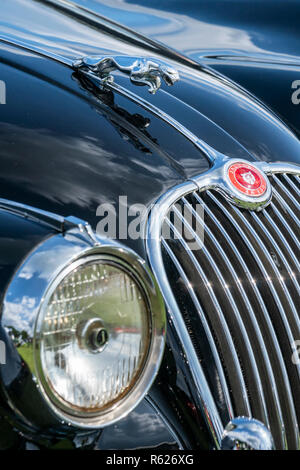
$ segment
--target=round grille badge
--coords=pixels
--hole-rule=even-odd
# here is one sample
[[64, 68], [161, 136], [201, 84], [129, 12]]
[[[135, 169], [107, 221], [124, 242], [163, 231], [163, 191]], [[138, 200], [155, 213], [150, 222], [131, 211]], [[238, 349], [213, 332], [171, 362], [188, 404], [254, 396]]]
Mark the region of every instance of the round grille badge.
[[241, 163], [234, 163], [228, 167], [228, 176], [231, 183], [234, 187], [236, 189], [247, 196], [256, 197], [262, 196], [267, 190], [267, 184], [266, 180], [264, 176], [258, 169], [253, 166], [249, 164], [240, 162]]

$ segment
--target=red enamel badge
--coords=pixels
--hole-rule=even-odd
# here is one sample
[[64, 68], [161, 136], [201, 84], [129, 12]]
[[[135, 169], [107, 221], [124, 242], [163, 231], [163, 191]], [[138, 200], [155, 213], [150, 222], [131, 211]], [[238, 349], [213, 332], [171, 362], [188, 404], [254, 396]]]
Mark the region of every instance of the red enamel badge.
[[231, 183], [234, 187], [242, 193], [249, 196], [256, 197], [262, 196], [266, 191], [267, 187], [267, 183], [265, 178], [263, 174], [257, 169], [253, 166], [249, 164], [240, 162], [242, 163], [233, 163], [228, 169], [228, 176]]

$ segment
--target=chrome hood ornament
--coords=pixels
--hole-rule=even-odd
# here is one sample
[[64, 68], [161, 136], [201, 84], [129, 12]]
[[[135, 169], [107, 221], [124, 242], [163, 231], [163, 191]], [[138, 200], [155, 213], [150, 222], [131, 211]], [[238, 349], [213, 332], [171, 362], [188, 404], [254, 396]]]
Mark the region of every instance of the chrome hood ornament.
[[94, 73], [100, 78], [107, 81], [112, 82], [114, 79], [112, 72], [118, 70], [128, 75], [132, 83], [136, 85], [146, 85], [150, 88], [148, 90], [152, 95], [161, 87], [161, 78], [169, 87], [179, 80], [179, 74], [177, 70], [162, 62], [155, 59], [150, 59], [125, 56], [103, 56], [99, 57], [95, 56], [80, 58], [72, 63], [75, 69], [82, 69], [90, 71]]

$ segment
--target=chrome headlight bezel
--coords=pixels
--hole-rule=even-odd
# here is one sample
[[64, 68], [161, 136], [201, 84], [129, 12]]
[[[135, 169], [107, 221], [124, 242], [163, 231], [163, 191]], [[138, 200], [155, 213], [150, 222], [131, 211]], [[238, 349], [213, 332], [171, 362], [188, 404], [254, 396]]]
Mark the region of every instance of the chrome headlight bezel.
[[[129, 413], [143, 398], [151, 386], [158, 372], [164, 349], [166, 326], [165, 307], [160, 291], [150, 270], [143, 259], [131, 250], [108, 239], [92, 238], [78, 228], [65, 233], [52, 236], [34, 250], [23, 263], [14, 276], [4, 296], [3, 309], [1, 324], [7, 328], [12, 326], [13, 318], [10, 306], [24, 303], [24, 299], [31, 299], [31, 305], [25, 309], [22, 319], [29, 336], [32, 340], [30, 361], [23, 358], [30, 372], [31, 383], [35, 384], [33, 390], [34, 396], [24, 397], [25, 401], [21, 403], [16, 399], [14, 391], [2, 381], [2, 385], [9, 404], [19, 418], [28, 425], [37, 427], [46, 422], [51, 426], [63, 425], [85, 429], [101, 428], [114, 423]], [[40, 313], [52, 292], [66, 274], [76, 267], [93, 260], [112, 263], [130, 275], [141, 289], [148, 308], [151, 328], [148, 354], [136, 383], [131, 391], [115, 404], [102, 413], [85, 415], [63, 407], [60, 401], [56, 399], [45, 379], [38, 353], [40, 337]], [[42, 409], [34, 411], [30, 407], [30, 413], [25, 402], [35, 400], [35, 396]]]

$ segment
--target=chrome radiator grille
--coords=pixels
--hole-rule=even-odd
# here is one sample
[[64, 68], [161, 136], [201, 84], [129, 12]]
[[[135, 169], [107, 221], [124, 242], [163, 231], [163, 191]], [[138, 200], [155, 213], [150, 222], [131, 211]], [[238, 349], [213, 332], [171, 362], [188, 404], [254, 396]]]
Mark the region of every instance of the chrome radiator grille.
[[[169, 308], [172, 314], [172, 304], [177, 306], [189, 337], [184, 347], [192, 348], [201, 366], [202, 380], [207, 380], [207, 386], [221, 421], [225, 426], [232, 416], [251, 416], [262, 421], [270, 428], [277, 448], [299, 448], [298, 424], [300, 416], [300, 366], [291, 358], [295, 356], [295, 342], [300, 340], [300, 268], [299, 216], [300, 212], [300, 178], [295, 174], [270, 174], [273, 196], [269, 206], [258, 212], [238, 208], [229, 202], [224, 196], [214, 189], [186, 190], [169, 205], [170, 210], [161, 222], [163, 233], [168, 233], [163, 226], [168, 227], [172, 237], [160, 238], [160, 261], [164, 269], [165, 279], [159, 273], [158, 278], [167, 301], [173, 297]], [[194, 228], [196, 223], [203, 225], [204, 237], [203, 245]], [[177, 217], [184, 226], [184, 235], [178, 234], [175, 221]], [[205, 218], [200, 218], [196, 209], [197, 205], [202, 205]], [[149, 254], [153, 269], [157, 272], [158, 264], [152, 258], [152, 249]], [[188, 242], [192, 238], [199, 247], [191, 251]], [[190, 217], [182, 216], [188, 212]], [[167, 288], [162, 282], [168, 283]]]

